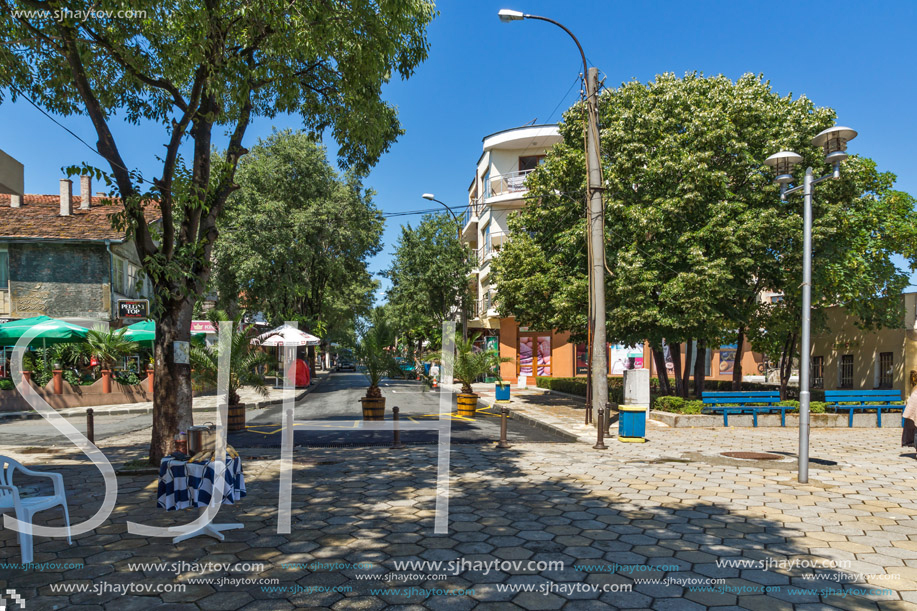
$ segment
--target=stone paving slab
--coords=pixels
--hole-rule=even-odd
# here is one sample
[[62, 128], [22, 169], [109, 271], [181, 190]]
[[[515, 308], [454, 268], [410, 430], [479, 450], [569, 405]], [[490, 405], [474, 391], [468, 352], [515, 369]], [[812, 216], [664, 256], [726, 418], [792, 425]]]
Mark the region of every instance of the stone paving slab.
[[[248, 497], [219, 511], [218, 522], [244, 522], [246, 529], [227, 532], [225, 542], [197, 538], [175, 545], [166, 539], [148, 539], [126, 533], [127, 520], [166, 526], [187, 522], [197, 514], [155, 510], [156, 476], [123, 476], [113, 515], [92, 532], [76, 536], [71, 547], [63, 540], [36, 537], [35, 562], [82, 564], [36, 570], [0, 569], [0, 591], [15, 589], [32, 609], [102, 608], [107, 609], [632, 609], [917, 609], [917, 481], [913, 476], [914, 450], [901, 450], [894, 429], [813, 429], [810, 482], [798, 484], [795, 472], [795, 429], [657, 429], [649, 431], [647, 444], [609, 443], [609, 450], [596, 451], [583, 444], [520, 444], [502, 452], [490, 446], [452, 447], [449, 533], [434, 534], [437, 453], [434, 447], [316, 449], [298, 452], [294, 461], [291, 533], [277, 533], [279, 460], [255, 460], [243, 450]], [[65, 475], [73, 523], [92, 517], [102, 501], [104, 487], [96, 470], [86, 462], [52, 467]], [[736, 449], [785, 454], [784, 460], [760, 462], [726, 458], [719, 453]], [[18, 547], [12, 531], [0, 528], [0, 563], [18, 562]], [[170, 589], [184, 585], [185, 592], [114, 592], [131, 585]], [[443, 562], [441, 567], [396, 568], [395, 561]], [[58, 512], [39, 514], [38, 523], [60, 524]], [[209, 571], [192, 563], [231, 563], [231, 567]], [[24, 481], [26, 494], [41, 492], [40, 480]], [[61, 592], [61, 586], [97, 588], [98, 592]], [[181, 566], [137, 567], [134, 563], [185, 563]], [[563, 562], [551, 568], [510, 563]]]

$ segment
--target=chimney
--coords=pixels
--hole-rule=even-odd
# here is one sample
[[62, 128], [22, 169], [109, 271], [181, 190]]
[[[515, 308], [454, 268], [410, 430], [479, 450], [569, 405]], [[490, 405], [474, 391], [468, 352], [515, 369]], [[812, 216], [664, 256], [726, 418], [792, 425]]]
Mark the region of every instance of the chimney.
[[91, 207], [91, 186], [92, 180], [90, 175], [80, 175], [80, 189], [81, 201], [80, 210], [89, 210]]
[[21, 200], [22, 196], [19, 194], [10, 194], [10, 208], [19, 208], [21, 205]]
[[68, 179], [60, 179], [60, 216], [70, 216], [72, 213], [72, 181]]

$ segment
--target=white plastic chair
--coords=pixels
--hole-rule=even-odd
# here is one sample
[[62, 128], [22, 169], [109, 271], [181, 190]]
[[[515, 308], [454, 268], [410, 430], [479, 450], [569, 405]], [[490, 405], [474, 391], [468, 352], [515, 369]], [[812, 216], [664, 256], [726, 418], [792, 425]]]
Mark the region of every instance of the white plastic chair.
[[[0, 514], [9, 509], [14, 509], [15, 517], [27, 525], [25, 529], [19, 533], [19, 539], [22, 563], [27, 564], [33, 562], [33, 550], [31, 525], [34, 514], [60, 505], [63, 510], [68, 536], [68, 543], [72, 544], [70, 533], [70, 522], [63, 479], [62, 474], [32, 471], [10, 457], [0, 456]], [[54, 490], [53, 496], [46, 496], [21, 498], [18, 489], [13, 483], [13, 474], [17, 469], [25, 475], [52, 479]]]

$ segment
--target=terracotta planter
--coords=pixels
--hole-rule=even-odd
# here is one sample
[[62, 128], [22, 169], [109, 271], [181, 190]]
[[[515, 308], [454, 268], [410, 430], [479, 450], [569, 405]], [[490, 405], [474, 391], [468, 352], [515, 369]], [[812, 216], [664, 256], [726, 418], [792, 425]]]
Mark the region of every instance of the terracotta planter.
[[102, 390], [103, 394], [111, 394], [111, 376], [112, 372], [109, 370], [101, 370], [102, 380]]
[[58, 369], [52, 370], [53, 393], [58, 395], [62, 394], [63, 388], [63, 379], [62, 375], [63, 371]]
[[363, 416], [364, 420], [384, 420], [385, 401], [385, 397], [375, 398], [362, 397], [361, 399]]
[[470, 394], [459, 394], [457, 398], [457, 407], [458, 415], [462, 417], [475, 418], [478, 396], [477, 394], [472, 393]]
[[148, 387], [148, 391], [151, 395], [154, 391], [154, 369], [147, 369], [148, 379], [147, 377]]
[[24, 383], [29, 384], [31, 381], [31, 373], [33, 373], [29, 370], [25, 370], [23, 371], [22, 372], [22, 379]]

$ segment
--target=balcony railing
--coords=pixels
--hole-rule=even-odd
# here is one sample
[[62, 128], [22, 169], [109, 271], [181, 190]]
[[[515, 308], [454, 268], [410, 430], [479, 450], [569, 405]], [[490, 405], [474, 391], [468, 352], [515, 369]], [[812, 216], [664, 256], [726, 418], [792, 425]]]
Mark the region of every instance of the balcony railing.
[[528, 176], [533, 170], [524, 170], [500, 175], [490, 179], [487, 191], [487, 197], [494, 197], [502, 195], [527, 191], [527, 187], [525, 186], [525, 182]]
[[479, 261], [483, 264], [487, 262], [501, 250], [503, 244], [509, 240], [509, 234], [505, 232], [493, 232], [488, 235], [484, 245], [480, 248], [481, 254]]

